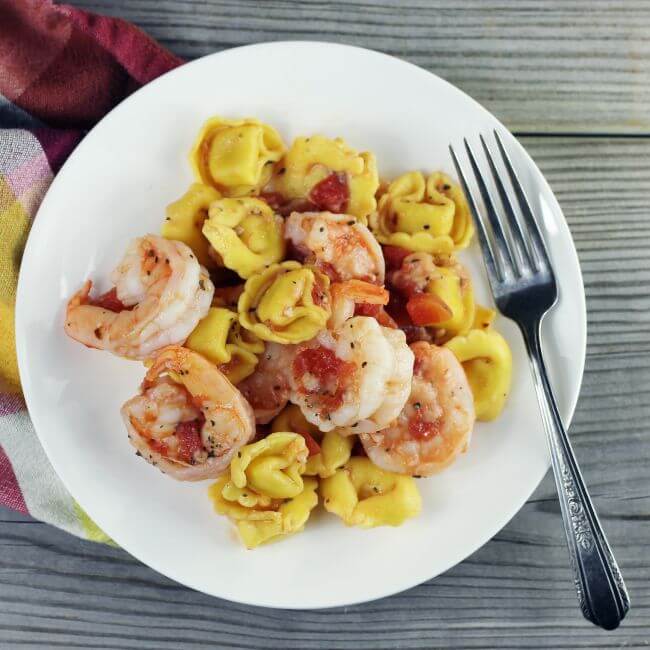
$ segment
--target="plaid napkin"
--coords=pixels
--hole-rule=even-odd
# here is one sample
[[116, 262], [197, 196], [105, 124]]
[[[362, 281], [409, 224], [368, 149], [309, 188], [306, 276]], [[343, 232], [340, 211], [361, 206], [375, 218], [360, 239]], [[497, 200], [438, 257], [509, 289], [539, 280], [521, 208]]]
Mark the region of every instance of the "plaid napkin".
[[66, 5], [55, 5], [49, 0], [0, 0], [0, 504], [30, 515], [80, 536], [98, 541], [107, 541], [107, 537], [93, 523], [68, 493], [50, 465], [34, 431], [22, 397], [14, 343], [14, 319], [16, 288], [21, 255], [36, 211], [55, 174], [89, 128], [122, 99], [147, 82], [182, 63], [136, 27], [122, 20], [90, 14]]

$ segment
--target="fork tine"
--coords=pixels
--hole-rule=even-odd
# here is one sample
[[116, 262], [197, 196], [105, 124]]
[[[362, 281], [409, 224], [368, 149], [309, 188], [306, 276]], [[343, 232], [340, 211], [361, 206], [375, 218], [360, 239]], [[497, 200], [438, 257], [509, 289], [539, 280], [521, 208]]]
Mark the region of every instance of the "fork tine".
[[510, 250], [507, 239], [493, 201], [477, 162], [473, 152], [467, 140], [468, 139], [464, 139], [465, 148], [480, 190], [489, 220], [493, 231], [495, 244], [502, 263], [502, 276], [511, 275], [516, 275], [516, 265]]
[[499, 173], [497, 169], [491, 152], [482, 134], [479, 135], [491, 172], [495, 183], [503, 206], [505, 210], [511, 236], [510, 242], [515, 251], [519, 253], [520, 259], [524, 266], [524, 268], [520, 267], [520, 272], [523, 272], [525, 268], [534, 269], [534, 261], [523, 233], [519, 218], [514, 210], [509, 196], [504, 186]]
[[474, 197], [469, 188], [466, 177], [454, 150], [450, 143], [449, 148], [450, 153], [465, 195], [468, 201], [477, 229], [478, 238], [482, 251], [484, 261], [488, 277], [493, 293], [495, 293], [498, 285], [502, 279], [500, 270], [497, 266], [491, 243], [484, 223], [476, 204]]
[[536, 259], [538, 268], [544, 265], [549, 269], [551, 268], [547, 250], [540, 230], [532, 212], [529, 202], [509, 157], [499, 134], [495, 128], [494, 133], [496, 141], [516, 195], [532, 244], [532, 251]]

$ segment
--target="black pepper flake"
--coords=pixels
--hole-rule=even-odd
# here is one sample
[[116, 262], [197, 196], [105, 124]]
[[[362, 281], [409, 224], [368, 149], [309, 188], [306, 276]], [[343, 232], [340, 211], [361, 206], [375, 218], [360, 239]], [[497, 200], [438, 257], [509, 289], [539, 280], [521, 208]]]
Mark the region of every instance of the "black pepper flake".
[[419, 402], [415, 402], [413, 405], [413, 407], [417, 410], [419, 410], [421, 407], [421, 403]]
[[363, 361], [365, 362], [362, 362], [361, 367], [364, 368], [367, 366], [368, 362], [367, 361]]
[[413, 475], [413, 478], [419, 479], [423, 477], [420, 475]]
[[373, 486], [373, 490], [375, 493], [379, 493], [379, 488], [377, 486]]
[[451, 186], [448, 184], [444, 184], [442, 187], [443, 190], [447, 190], [451, 189]]
[[150, 276], [151, 275], [151, 271], [147, 271], [147, 276]]
[[149, 249], [147, 252], [147, 256], [152, 257], [156, 254], [155, 253], [153, 249]]
[[157, 265], [159, 263], [159, 259], [158, 256], [155, 256], [154, 261]]
[[351, 220], [347, 222], [347, 225], [351, 226], [355, 224], [356, 222], [355, 220]]
[[241, 458], [242, 456], [241, 452], [239, 450], [237, 453], [238, 458]]
[[167, 221], [169, 221], [172, 219], [169, 217], [165, 217], [166, 222]]
[[286, 172], [286, 168], [284, 167], [282, 167], [278, 172], [279, 175], [281, 175], [285, 173]]
[[141, 457], [142, 455], [140, 451], [136, 451], [135, 454], [137, 457]]
[[193, 259], [194, 259], [194, 255], [192, 254], [190, 254], [190, 258]]
[[319, 232], [324, 232], [325, 228], [321, 226], [319, 229]]
[[215, 422], [214, 420], [210, 420], [211, 424], [211, 426], [215, 427], [213, 426], [215, 426]]
[[426, 224], [423, 226], [424, 230], [428, 230], [430, 229], [430, 225], [428, 224]]
[[350, 346], [353, 350], [355, 346], [354, 343], [354, 342], [350, 342]]
[[201, 279], [199, 281], [199, 286], [201, 290], [205, 290], [205, 286], [204, 281], [205, 280]]
[[247, 497], [248, 495], [248, 494], [244, 492], [243, 494], [242, 492], [242, 497]]
[[170, 261], [167, 257], [165, 261], [166, 264], [170, 264]]
[[95, 337], [101, 340], [103, 335], [100, 327], [97, 327], [94, 331]]
[[353, 424], [352, 423], [351, 428], [354, 428], [358, 426], [359, 422], [357, 422]]

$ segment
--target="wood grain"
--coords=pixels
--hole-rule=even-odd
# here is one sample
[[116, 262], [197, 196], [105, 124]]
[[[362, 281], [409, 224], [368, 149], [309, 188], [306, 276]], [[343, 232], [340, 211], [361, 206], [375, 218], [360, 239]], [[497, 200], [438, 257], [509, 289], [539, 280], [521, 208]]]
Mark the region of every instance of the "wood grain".
[[75, 0], [76, 5], [97, 12], [121, 16], [137, 24], [177, 54], [189, 60], [225, 48], [263, 41], [284, 40], [322, 40], [363, 46], [398, 56], [436, 73], [460, 87], [492, 111], [513, 131], [529, 132], [650, 133], [650, 6], [646, 0], [503, 0], [499, 1], [355, 0], [324, 2], [317, 0], [211, 0]]
[[321, 649], [512, 648], [643, 648], [650, 643], [650, 434], [648, 429], [650, 372], [649, 320], [650, 238], [650, 139], [528, 138], [521, 139], [542, 168], [561, 202], [576, 241], [584, 275], [589, 315], [588, 355], [581, 400], [570, 432], [579, 460], [631, 593], [632, 611], [619, 630], [608, 634], [586, 623], [577, 609], [553, 484], [549, 475], [517, 516], [492, 540], [463, 563], [434, 580], [397, 596], [355, 607], [306, 612], [261, 609], [232, 604], [192, 592], [153, 572], [119, 549], [81, 541], [45, 525], [7, 511], [0, 511], [0, 648], [234, 648]]

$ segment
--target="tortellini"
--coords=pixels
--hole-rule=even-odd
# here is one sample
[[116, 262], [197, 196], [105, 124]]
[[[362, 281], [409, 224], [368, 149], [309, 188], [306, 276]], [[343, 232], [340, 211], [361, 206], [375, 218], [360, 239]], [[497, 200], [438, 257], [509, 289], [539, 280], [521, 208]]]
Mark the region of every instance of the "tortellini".
[[379, 186], [379, 181], [375, 157], [372, 153], [366, 152], [360, 153], [349, 147], [342, 138], [329, 139], [319, 135], [309, 137], [300, 137], [296, 139], [278, 167], [279, 171], [273, 182], [276, 190], [287, 199], [308, 199], [315, 203], [320, 209], [354, 216], [366, 226], [369, 215], [376, 209], [375, 194]]
[[320, 451], [308, 458], [304, 474], [310, 476], [317, 476], [324, 478], [332, 475], [350, 459], [352, 448], [354, 444], [354, 436], [339, 436], [335, 430], [323, 434], [317, 427], [306, 420], [299, 407], [295, 405], [289, 405], [272, 421], [271, 431], [292, 431], [300, 433], [307, 433], [319, 442]]
[[414, 171], [404, 174], [389, 184], [385, 192], [379, 199], [378, 211], [371, 216], [370, 225], [377, 239], [383, 244], [396, 246], [417, 252], [439, 253], [448, 254], [456, 250], [464, 248], [468, 245], [474, 230], [468, 205], [461, 189], [447, 176], [439, 172], [432, 173], [426, 181], [421, 172]]
[[474, 295], [470, 277], [461, 265], [450, 261], [448, 266], [437, 266], [437, 273], [430, 279], [425, 292], [434, 294], [443, 301], [452, 314], [449, 319], [434, 324], [437, 340], [444, 340], [459, 334], [466, 334], [473, 325], [475, 317], [475, 306]]
[[352, 457], [343, 468], [336, 471], [334, 475], [322, 480], [320, 490], [326, 510], [339, 516], [347, 525], [368, 528], [384, 525], [399, 526], [407, 519], [418, 515], [421, 510], [421, 497], [413, 478], [385, 471], [374, 465], [367, 457]]
[[263, 340], [286, 344], [297, 343], [313, 338], [320, 330], [324, 329], [331, 314], [329, 287], [329, 278], [317, 270], [294, 261], [287, 261], [280, 264], [275, 264], [261, 272], [253, 275], [247, 280], [243, 294], [239, 298], [238, 307], [240, 323]]
[[510, 390], [512, 374], [512, 357], [510, 349], [506, 341], [499, 333], [492, 329], [482, 330], [474, 329], [465, 336], [455, 337], [446, 343], [446, 347], [450, 349], [461, 363], [464, 369], [473, 394], [477, 419], [486, 421], [494, 419], [501, 413]]
[[237, 384], [249, 375], [253, 373], [258, 362], [258, 356], [264, 352], [264, 343], [252, 333], [240, 327], [237, 314], [229, 309], [220, 307], [211, 307], [204, 319], [200, 321], [187, 340], [185, 346], [201, 354], [219, 367], [219, 368], [233, 384]]
[[296, 497], [275, 503], [276, 509], [245, 507], [236, 502], [230, 501], [223, 496], [223, 490], [228, 480], [228, 476], [222, 476], [209, 489], [209, 494], [212, 500], [216, 512], [227, 516], [234, 521], [240, 536], [245, 545], [249, 550], [269, 541], [274, 541], [303, 530], [312, 510], [316, 507], [318, 500], [317, 490], [318, 482], [312, 478], [305, 478], [303, 482], [303, 489]]
[[273, 263], [282, 261], [285, 251], [285, 242], [283, 236], [283, 219], [275, 214], [266, 202], [255, 198], [244, 198], [227, 198], [215, 201], [210, 205], [209, 217], [203, 225], [203, 234], [220, 256], [224, 265], [234, 271], [243, 278], [248, 278], [254, 273]]
[[285, 150], [281, 137], [275, 129], [252, 118], [232, 120], [215, 116], [206, 122], [199, 133], [190, 153], [190, 160], [196, 179], [219, 190], [224, 195], [230, 197], [242, 196], [259, 191], [271, 178], [274, 163], [280, 159]]
[[494, 309], [485, 307], [476, 303], [475, 307], [474, 320], [471, 329], [485, 330], [489, 328], [494, 320], [496, 313]]
[[168, 206], [166, 212], [166, 217], [161, 230], [162, 236], [168, 239], [181, 241], [189, 246], [196, 255], [199, 262], [206, 267], [215, 266], [215, 262], [209, 253], [209, 243], [203, 235], [202, 230], [204, 222], [208, 216], [209, 207], [215, 201], [221, 198], [220, 193], [212, 187], [195, 182], [182, 197]]
[[224, 476], [211, 486], [209, 493], [217, 513], [228, 515], [236, 524], [240, 535], [247, 548], [253, 548], [274, 538], [298, 532], [303, 528], [312, 510], [317, 504], [318, 498], [316, 494], [317, 480], [303, 477], [308, 451], [303, 437], [293, 432], [276, 432], [257, 442], [244, 446], [232, 461], [230, 467], [230, 476]]

